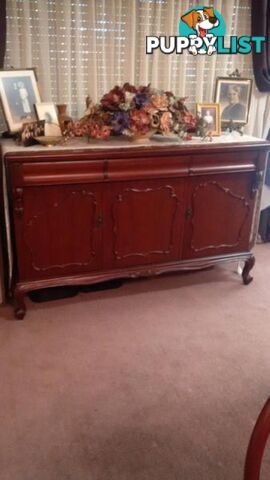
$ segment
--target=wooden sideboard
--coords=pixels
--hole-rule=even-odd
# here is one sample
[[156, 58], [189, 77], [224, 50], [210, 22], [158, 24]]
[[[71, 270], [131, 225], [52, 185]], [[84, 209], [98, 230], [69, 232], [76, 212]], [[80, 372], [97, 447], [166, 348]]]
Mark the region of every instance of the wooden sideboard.
[[29, 291], [47, 287], [65, 285], [88, 284], [118, 278], [158, 275], [167, 272], [203, 268], [223, 261], [244, 260], [245, 264], [242, 275], [245, 285], [251, 282], [250, 272], [255, 260], [251, 252], [257, 228], [257, 205], [263, 180], [269, 143], [262, 141], [243, 141], [235, 143], [183, 145], [118, 148], [96, 148], [31, 150], [23, 149], [5, 154], [5, 160], [9, 193], [15, 256], [14, 296], [16, 317], [20, 319], [25, 315], [24, 294]]

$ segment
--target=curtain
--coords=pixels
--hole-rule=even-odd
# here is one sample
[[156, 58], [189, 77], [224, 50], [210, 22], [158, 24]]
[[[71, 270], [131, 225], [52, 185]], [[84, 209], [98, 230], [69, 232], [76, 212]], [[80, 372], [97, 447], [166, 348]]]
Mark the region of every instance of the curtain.
[[[6, 1], [2, 0], [0, 3], [0, 69], [2, 69], [4, 64], [5, 49], [6, 43]], [[4, 290], [4, 286], [3, 263], [3, 257], [2, 253], [3, 247], [3, 239], [5, 238], [3, 224], [2, 220], [3, 218], [3, 212], [1, 207], [0, 210], [0, 306], [4, 301], [5, 294]], [[0, 167], [0, 198], [2, 203], [3, 192], [2, 191], [2, 170]]]
[[264, 51], [260, 54], [253, 54], [254, 72], [256, 82], [258, 89], [262, 92], [270, 92], [270, 0], [261, 0], [260, 2], [252, 0], [252, 35], [257, 36], [265, 36], [267, 39], [266, 45]]
[[[128, 81], [137, 84], [151, 82], [152, 86], [173, 91], [176, 95], [187, 96], [188, 106], [195, 111], [196, 102], [213, 102], [216, 76], [226, 76], [238, 67], [243, 77], [253, 78], [252, 55], [219, 55], [194, 57], [188, 53], [165, 55], [156, 50], [152, 56], [145, 53], [146, 35], [177, 35], [180, 17], [187, 9], [201, 5], [201, 0], [22, 0], [8, 0], [7, 5], [7, 50], [5, 64], [16, 68], [37, 67], [40, 91], [43, 101], [68, 104], [69, 113], [75, 117], [81, 116], [84, 110], [85, 97], [89, 94], [95, 102], [107, 91], [115, 85]], [[251, 35], [251, 0], [214, 0], [210, 3], [224, 16], [227, 28], [227, 37], [234, 35]], [[259, 92], [254, 85], [249, 124], [246, 131], [260, 137], [266, 136], [270, 123], [270, 100], [268, 95]]]
[[0, 3], [0, 69], [3, 68], [4, 62], [5, 51], [6, 41], [6, 0], [1, 0]]

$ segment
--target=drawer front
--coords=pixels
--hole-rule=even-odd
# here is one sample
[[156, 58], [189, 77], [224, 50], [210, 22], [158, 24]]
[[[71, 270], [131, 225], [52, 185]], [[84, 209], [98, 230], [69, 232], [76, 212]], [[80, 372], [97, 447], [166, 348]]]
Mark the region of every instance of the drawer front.
[[93, 183], [104, 181], [138, 180], [142, 179], [165, 178], [187, 176], [189, 173], [190, 156], [171, 156], [173, 157], [160, 156], [160, 157], [109, 159], [100, 160], [67, 162], [63, 161], [47, 162], [32, 162], [14, 163], [10, 166], [12, 173], [13, 182], [15, 185], [26, 186], [49, 185], [72, 184], [84, 183], [88, 182]]
[[13, 179], [17, 185], [26, 186], [71, 184], [101, 182], [104, 178], [104, 161], [90, 161], [62, 162], [26, 162], [19, 164], [14, 164], [11, 166]]
[[141, 180], [148, 179], [180, 177], [220, 173], [237, 172], [247, 172], [255, 170], [258, 159], [258, 154], [255, 150], [250, 152], [226, 153], [205, 153], [194, 155], [173, 155], [166, 157], [166, 155], [160, 155], [131, 158], [128, 158], [128, 151], [125, 158], [116, 158], [95, 160], [53, 161], [33, 161], [15, 162], [10, 165], [13, 181], [16, 185], [27, 186], [90, 183], [105, 181]]
[[147, 158], [142, 157], [133, 159], [128, 158], [124, 160], [118, 159], [112, 160], [108, 160], [106, 168], [106, 179], [112, 181], [149, 179], [160, 178], [180, 177], [188, 175], [189, 171], [190, 157], [182, 155], [165, 157], [165, 156], [145, 157]]
[[250, 152], [238, 152], [218, 153], [214, 154], [210, 153], [205, 154], [205, 153], [194, 156], [191, 157], [190, 167], [189, 171], [190, 175], [198, 175], [227, 173], [248, 172], [256, 170], [256, 165], [258, 161], [258, 152], [254, 151]]

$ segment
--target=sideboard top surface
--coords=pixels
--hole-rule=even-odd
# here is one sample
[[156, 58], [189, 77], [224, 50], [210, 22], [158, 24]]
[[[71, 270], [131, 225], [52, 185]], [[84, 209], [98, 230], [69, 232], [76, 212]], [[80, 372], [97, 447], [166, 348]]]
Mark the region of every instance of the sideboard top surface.
[[64, 145], [52, 147], [46, 147], [38, 145], [30, 147], [23, 147], [15, 144], [13, 140], [1, 140], [1, 147], [2, 155], [8, 162], [41, 161], [61, 161], [91, 160], [98, 159], [103, 160], [117, 158], [138, 158], [172, 156], [188, 156], [194, 154], [225, 153], [231, 151], [237, 152], [248, 150], [270, 150], [270, 142], [250, 136], [224, 135], [220, 137], [214, 137], [213, 142], [203, 142], [198, 137], [192, 140], [179, 143], [178, 141], [165, 139], [155, 139], [146, 144], [135, 144], [124, 139], [117, 138], [105, 141], [94, 141], [88, 142], [84, 139], [73, 139]]

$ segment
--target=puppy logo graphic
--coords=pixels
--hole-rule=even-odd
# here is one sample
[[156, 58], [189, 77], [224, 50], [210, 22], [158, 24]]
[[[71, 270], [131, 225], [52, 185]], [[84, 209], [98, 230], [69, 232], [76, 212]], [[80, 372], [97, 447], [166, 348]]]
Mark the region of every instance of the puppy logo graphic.
[[152, 35], [146, 36], [146, 54], [152, 55], [156, 50], [160, 50], [164, 54], [168, 55], [173, 54], [181, 55], [186, 51], [193, 55], [232, 54], [230, 55], [240, 54], [261, 53], [266, 44], [266, 36], [250, 36], [244, 35], [239, 37], [236, 35], [230, 35], [226, 36], [226, 25], [222, 15], [217, 10], [210, 6], [198, 5], [194, 8], [191, 8], [179, 18], [178, 35], [173, 36], [159, 35], [161, 36]]
[[191, 9], [181, 17], [180, 28], [182, 33], [190, 39], [190, 43], [189, 52], [194, 55], [201, 54], [206, 54], [211, 55], [216, 52], [216, 45], [217, 36], [225, 36], [225, 24], [223, 19], [219, 13], [212, 7], [207, 7], [203, 6], [195, 9]]
[[206, 8], [206, 6], [203, 10], [199, 9], [197, 10], [193, 10], [186, 14], [181, 17], [184, 22], [191, 28], [192, 28], [196, 31], [198, 36], [205, 37], [209, 30], [219, 25], [219, 21], [215, 15], [213, 7]]

